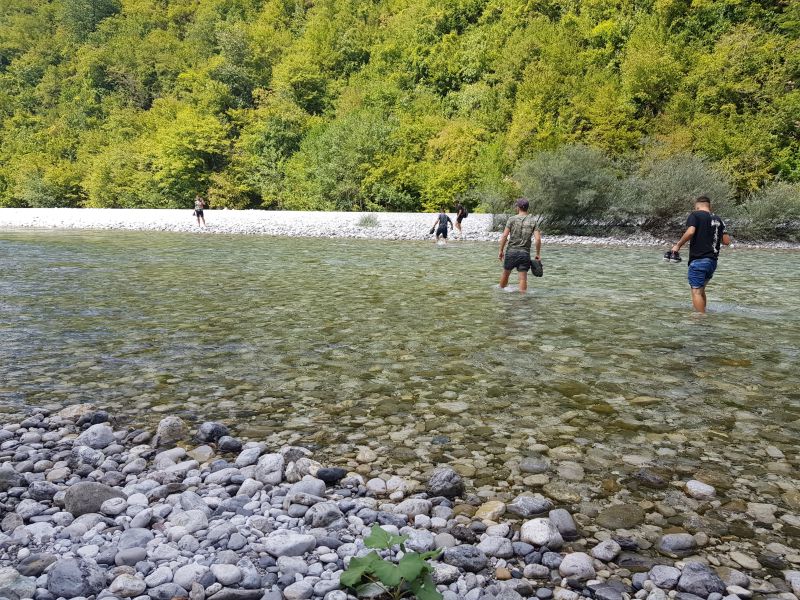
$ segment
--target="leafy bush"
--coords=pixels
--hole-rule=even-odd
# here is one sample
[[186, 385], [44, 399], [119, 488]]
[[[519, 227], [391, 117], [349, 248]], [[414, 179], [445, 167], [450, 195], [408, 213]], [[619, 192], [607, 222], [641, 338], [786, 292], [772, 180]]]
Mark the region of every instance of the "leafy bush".
[[764, 239], [772, 237], [776, 237], [792, 241], [800, 241], [800, 228], [797, 223], [800, 219], [800, 185], [780, 182], [764, 188], [750, 195], [737, 211], [737, 235], [752, 239]]
[[502, 231], [512, 211], [514, 192], [512, 186], [495, 183], [489, 183], [473, 188], [458, 196], [457, 200], [473, 212], [477, 210], [492, 215], [491, 231]]
[[373, 228], [379, 226], [379, 221], [377, 215], [369, 213], [364, 215], [358, 220], [357, 225], [358, 227], [367, 228]]
[[623, 184], [620, 198], [623, 202], [623, 211], [627, 212], [633, 217], [638, 217], [639, 223], [644, 230], [654, 232], [662, 232], [679, 225], [687, 213], [693, 209], [693, 202], [697, 197], [705, 195], [711, 199], [716, 211], [723, 211], [733, 195], [733, 188], [728, 177], [699, 156], [682, 154], [651, 161], [627, 179]]
[[341, 584], [358, 592], [363, 589], [378, 585], [393, 600], [414, 596], [419, 600], [441, 600], [442, 596], [437, 590], [431, 576], [432, 568], [428, 560], [439, 555], [441, 550], [423, 553], [407, 552], [403, 544], [409, 536], [398, 536], [390, 534], [375, 523], [370, 534], [364, 539], [366, 547], [381, 550], [389, 550], [397, 544], [404, 553], [398, 564], [385, 560], [374, 550], [365, 556], [352, 558], [347, 568], [340, 578]]
[[524, 195], [531, 200], [531, 212], [538, 215], [550, 231], [579, 232], [600, 224], [610, 206], [618, 184], [617, 173], [613, 162], [601, 150], [579, 145], [563, 146], [556, 150], [541, 152], [530, 159], [522, 161], [516, 170], [515, 177]]

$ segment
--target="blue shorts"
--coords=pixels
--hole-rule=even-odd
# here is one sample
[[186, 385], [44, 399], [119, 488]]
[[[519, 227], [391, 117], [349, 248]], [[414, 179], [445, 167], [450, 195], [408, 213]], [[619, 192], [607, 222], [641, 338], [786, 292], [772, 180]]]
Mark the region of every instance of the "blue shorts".
[[717, 260], [709, 258], [694, 259], [689, 265], [688, 270], [688, 280], [691, 288], [696, 289], [705, 287], [707, 283], [711, 280], [717, 267]]

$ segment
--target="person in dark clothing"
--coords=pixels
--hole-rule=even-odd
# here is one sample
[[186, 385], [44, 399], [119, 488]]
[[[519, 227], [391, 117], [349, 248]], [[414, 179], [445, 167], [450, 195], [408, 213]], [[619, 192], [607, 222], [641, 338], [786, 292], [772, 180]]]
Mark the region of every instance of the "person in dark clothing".
[[462, 222], [468, 215], [467, 209], [459, 202], [456, 206], [456, 222], [455, 227], [458, 232], [458, 238], [463, 240]]
[[710, 199], [702, 195], [695, 202], [695, 210], [687, 217], [687, 229], [681, 238], [672, 248], [672, 252], [677, 254], [682, 246], [688, 242], [690, 243], [690, 253], [688, 267], [688, 278], [691, 289], [693, 307], [699, 313], [705, 313], [707, 302], [705, 288], [716, 270], [721, 244], [728, 246], [732, 243], [730, 237], [721, 218], [712, 212]]
[[448, 236], [448, 224], [451, 231], [453, 228], [453, 223], [449, 216], [445, 212], [443, 208], [442, 208], [431, 230], [431, 234], [435, 231], [437, 244], [441, 238], [442, 239], [445, 244]]

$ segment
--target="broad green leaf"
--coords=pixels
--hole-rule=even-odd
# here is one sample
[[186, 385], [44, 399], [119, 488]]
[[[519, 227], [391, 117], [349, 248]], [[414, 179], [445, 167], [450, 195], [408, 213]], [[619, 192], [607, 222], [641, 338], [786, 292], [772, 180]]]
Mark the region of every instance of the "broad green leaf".
[[411, 589], [417, 598], [417, 600], [442, 600], [442, 595], [436, 590], [436, 586], [429, 574], [421, 580], [416, 580], [410, 583]]
[[363, 557], [356, 557], [351, 559], [347, 568], [340, 578], [341, 585], [353, 588], [357, 586], [360, 582], [365, 573], [372, 572], [375, 564], [382, 561], [379, 555], [373, 551]]
[[414, 552], [405, 554], [399, 563], [398, 568], [401, 575], [406, 581], [412, 581], [418, 578], [420, 574], [424, 571], [426, 564], [420, 555]]
[[384, 586], [389, 587], [395, 587], [399, 585], [402, 579], [402, 576], [399, 567], [390, 562], [385, 560], [382, 560], [374, 564], [372, 571]]
[[420, 555], [422, 559], [426, 560], [438, 558], [441, 554], [442, 554], [443, 550], [442, 548], [431, 551], [425, 552]]
[[408, 538], [408, 536], [398, 536], [391, 534], [382, 528], [377, 523], [372, 526], [371, 532], [364, 540], [365, 545], [370, 548], [385, 549], [389, 549], [394, 545], [403, 544]]

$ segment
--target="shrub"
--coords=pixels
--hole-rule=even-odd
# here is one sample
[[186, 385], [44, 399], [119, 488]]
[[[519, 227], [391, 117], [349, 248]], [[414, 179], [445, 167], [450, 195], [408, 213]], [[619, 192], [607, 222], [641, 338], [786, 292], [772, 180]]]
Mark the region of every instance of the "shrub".
[[650, 161], [625, 181], [622, 187], [621, 198], [624, 202], [624, 209], [633, 217], [637, 217], [642, 229], [653, 232], [665, 232], [680, 225], [687, 213], [692, 210], [694, 199], [703, 195], [711, 198], [715, 211], [723, 210], [733, 195], [733, 188], [728, 177], [704, 159], [695, 155], [681, 154], [662, 159]]
[[499, 183], [488, 183], [472, 188], [456, 199], [472, 212], [476, 210], [492, 215], [491, 231], [502, 231], [508, 218], [512, 213], [514, 191], [511, 185]]
[[743, 237], [753, 239], [779, 238], [794, 241], [800, 240], [798, 221], [800, 221], [800, 184], [795, 183], [777, 182], [751, 194], [739, 208], [736, 215], [738, 224], [736, 232]]
[[514, 175], [523, 194], [531, 200], [532, 212], [540, 216], [542, 224], [546, 224], [551, 231], [566, 232], [582, 232], [600, 223], [610, 205], [618, 184], [618, 180], [615, 165], [602, 151], [587, 146], [573, 145], [550, 151], [544, 151], [527, 160], [521, 161]]
[[371, 228], [379, 226], [379, 221], [377, 216], [373, 213], [363, 214], [357, 223], [357, 227], [367, 228]]

